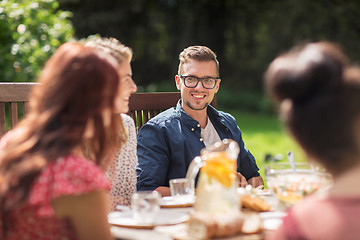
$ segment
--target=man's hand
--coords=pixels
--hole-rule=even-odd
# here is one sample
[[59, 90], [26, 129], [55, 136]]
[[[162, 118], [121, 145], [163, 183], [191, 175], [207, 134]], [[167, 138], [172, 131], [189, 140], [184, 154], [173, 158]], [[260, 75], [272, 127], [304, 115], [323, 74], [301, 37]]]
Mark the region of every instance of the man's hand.
[[246, 178], [240, 173], [238, 172], [236, 173], [238, 178], [239, 183], [239, 187], [245, 187], [250, 184], [253, 188], [259, 187], [263, 188], [263, 178], [262, 180], [261, 176], [250, 178], [252, 179], [246, 180]]
[[249, 179], [248, 182], [251, 185], [253, 186], [251, 187], [263, 189], [264, 185], [263, 180], [261, 176], [257, 176], [259, 177], [254, 177]]
[[241, 173], [238, 172], [236, 173], [238, 178], [239, 183], [239, 187], [246, 187], [244, 186], [248, 185], [248, 183], [246, 179]]
[[156, 188], [155, 191], [158, 191], [161, 195], [162, 197], [167, 196], [171, 196], [171, 192], [169, 187], [159, 186], [161, 187]]

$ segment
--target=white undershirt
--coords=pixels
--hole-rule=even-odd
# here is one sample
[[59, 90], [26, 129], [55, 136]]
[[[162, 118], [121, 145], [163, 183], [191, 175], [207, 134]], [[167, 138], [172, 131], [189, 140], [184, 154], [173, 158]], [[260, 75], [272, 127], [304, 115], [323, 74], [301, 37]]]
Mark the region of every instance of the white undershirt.
[[204, 128], [205, 129], [201, 128], [201, 136], [205, 145], [206, 146], [210, 146], [215, 143], [221, 140], [216, 130], [208, 117], [208, 119], [206, 127]]

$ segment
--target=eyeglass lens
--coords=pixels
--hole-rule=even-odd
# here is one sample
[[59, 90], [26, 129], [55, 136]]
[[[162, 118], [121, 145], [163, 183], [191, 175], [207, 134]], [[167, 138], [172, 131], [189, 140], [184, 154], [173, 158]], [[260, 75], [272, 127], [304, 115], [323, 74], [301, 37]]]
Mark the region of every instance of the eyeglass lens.
[[195, 88], [200, 80], [201, 82], [203, 87], [209, 89], [210, 89], [214, 88], [216, 83], [216, 79], [212, 78], [199, 78], [195, 77], [187, 76], [185, 77], [184, 78], [184, 82], [186, 87]]

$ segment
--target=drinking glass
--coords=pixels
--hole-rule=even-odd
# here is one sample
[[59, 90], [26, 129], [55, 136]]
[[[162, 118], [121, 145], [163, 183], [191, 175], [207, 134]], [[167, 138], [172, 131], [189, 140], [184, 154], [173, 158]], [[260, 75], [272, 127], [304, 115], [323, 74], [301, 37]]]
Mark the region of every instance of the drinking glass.
[[131, 205], [133, 216], [133, 217], [137, 223], [142, 224], [150, 224], [154, 223], [155, 218], [160, 209], [160, 201], [161, 195], [156, 191], [140, 191], [133, 194], [131, 200]]
[[181, 178], [177, 178], [175, 179], [171, 179], [169, 182], [171, 193], [172, 196], [175, 201], [179, 203], [185, 203], [194, 202], [195, 195], [194, 192], [194, 181], [193, 179]]

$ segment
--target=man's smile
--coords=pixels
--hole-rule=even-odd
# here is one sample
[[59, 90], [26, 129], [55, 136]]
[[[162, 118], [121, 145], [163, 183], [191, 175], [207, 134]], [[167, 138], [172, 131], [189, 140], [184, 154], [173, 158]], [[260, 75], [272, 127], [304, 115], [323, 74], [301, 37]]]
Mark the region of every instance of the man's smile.
[[206, 94], [196, 93], [191, 93], [190, 95], [194, 98], [198, 99], [201, 100], [199, 99], [204, 99], [207, 95]]

